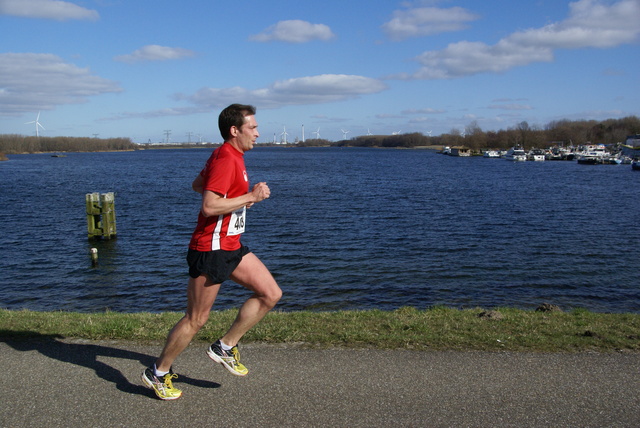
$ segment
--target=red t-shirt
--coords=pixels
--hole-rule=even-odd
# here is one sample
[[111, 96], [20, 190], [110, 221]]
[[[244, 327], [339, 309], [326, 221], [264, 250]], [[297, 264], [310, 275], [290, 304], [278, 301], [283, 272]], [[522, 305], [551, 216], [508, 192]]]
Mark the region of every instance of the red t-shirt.
[[[212, 153], [201, 173], [204, 179], [203, 190], [208, 190], [222, 195], [226, 198], [232, 198], [244, 195], [249, 192], [249, 181], [244, 162], [243, 154], [227, 143], [225, 143]], [[246, 210], [243, 208], [235, 212], [217, 216], [205, 217], [200, 211], [197, 225], [190, 242], [189, 248], [198, 251], [207, 251], [220, 250], [232, 251], [241, 248], [240, 237], [244, 229], [245, 214]]]

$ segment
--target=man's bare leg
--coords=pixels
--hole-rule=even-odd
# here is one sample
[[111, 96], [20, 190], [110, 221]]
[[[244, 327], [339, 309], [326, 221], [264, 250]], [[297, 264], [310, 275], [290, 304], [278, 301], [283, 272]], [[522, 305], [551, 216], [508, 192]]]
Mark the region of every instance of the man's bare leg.
[[275, 306], [282, 296], [282, 292], [272, 275], [263, 263], [252, 253], [247, 253], [242, 260], [231, 276], [232, 280], [240, 284], [254, 293], [241, 307], [237, 316], [229, 330], [221, 339], [224, 344], [230, 346], [236, 346], [242, 336], [260, 321]]
[[209, 314], [220, 288], [220, 284], [212, 284], [205, 275], [195, 278], [189, 278], [187, 294], [188, 300], [187, 310], [185, 316], [173, 327], [168, 336], [163, 350], [160, 356], [156, 362], [156, 366], [159, 371], [168, 371], [176, 358], [189, 344], [197, 333], [208, 320]]

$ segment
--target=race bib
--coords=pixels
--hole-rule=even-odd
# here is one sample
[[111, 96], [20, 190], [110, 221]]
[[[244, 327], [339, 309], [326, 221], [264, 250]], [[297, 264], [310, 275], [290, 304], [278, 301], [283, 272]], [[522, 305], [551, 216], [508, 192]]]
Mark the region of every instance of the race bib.
[[242, 208], [232, 212], [231, 214], [227, 236], [233, 236], [238, 235], [244, 233], [245, 229], [246, 207], [242, 207]]

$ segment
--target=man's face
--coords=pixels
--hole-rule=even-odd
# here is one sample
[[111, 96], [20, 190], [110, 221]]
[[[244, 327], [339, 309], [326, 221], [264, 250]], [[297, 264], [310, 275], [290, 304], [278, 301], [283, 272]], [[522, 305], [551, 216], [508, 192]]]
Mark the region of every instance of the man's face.
[[248, 115], [250, 116], [245, 116], [245, 120], [243, 124], [240, 129], [235, 128], [236, 130], [235, 137], [238, 144], [238, 148], [244, 152], [252, 149], [256, 140], [260, 136], [257, 129], [258, 125], [254, 115]]

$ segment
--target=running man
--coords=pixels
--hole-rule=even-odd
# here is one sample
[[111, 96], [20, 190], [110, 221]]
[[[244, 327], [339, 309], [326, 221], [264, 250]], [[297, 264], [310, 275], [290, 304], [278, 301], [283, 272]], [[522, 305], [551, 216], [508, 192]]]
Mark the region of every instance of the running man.
[[265, 182], [256, 183], [249, 192], [249, 181], [244, 162], [244, 153], [252, 149], [259, 135], [254, 106], [234, 104], [222, 110], [218, 120], [219, 128], [225, 143], [211, 154], [204, 168], [192, 183], [192, 188], [202, 194], [202, 203], [196, 228], [190, 242], [187, 258], [189, 273], [186, 314], [170, 331], [161, 354], [154, 364], [143, 372], [142, 379], [145, 385], [153, 389], [161, 400], [172, 400], [181, 397], [182, 391], [174, 387], [172, 381], [178, 377], [172, 370], [172, 364], [206, 322], [221, 285], [225, 280], [230, 279], [252, 291], [253, 295], [242, 305], [236, 318], [227, 332], [207, 349], [208, 356], [214, 361], [221, 364], [234, 375], [245, 376], [249, 371], [240, 361], [238, 343], [245, 333], [260, 321], [276, 304], [282, 296], [281, 290], [266, 266], [246, 247], [241, 244], [240, 238], [245, 229], [246, 209], [270, 196], [270, 190]]

